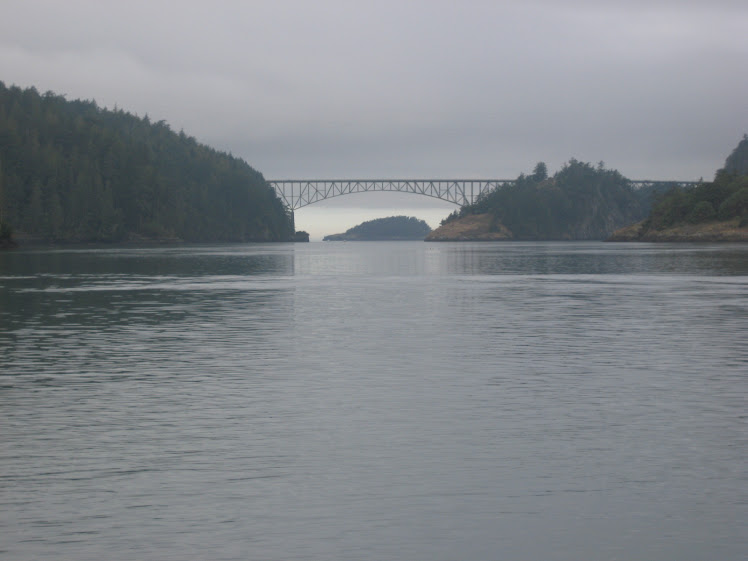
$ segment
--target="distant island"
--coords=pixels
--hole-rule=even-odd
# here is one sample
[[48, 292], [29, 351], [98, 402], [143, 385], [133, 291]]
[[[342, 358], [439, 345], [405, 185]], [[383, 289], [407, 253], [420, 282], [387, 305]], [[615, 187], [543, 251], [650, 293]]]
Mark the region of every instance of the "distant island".
[[642, 219], [646, 216], [653, 196], [666, 187], [658, 185], [636, 190], [631, 187], [630, 182], [617, 171], [606, 168], [602, 162], [595, 166], [572, 159], [554, 175], [549, 177], [546, 164], [539, 161], [531, 175], [521, 174], [513, 184], [499, 187], [481, 196], [474, 204], [464, 206], [445, 219], [440, 226], [427, 236], [426, 241], [558, 240], [603, 240], [617, 229]]
[[748, 135], [744, 135], [743, 139], [728, 157], [723, 168], [717, 171], [713, 183], [704, 183], [692, 189], [674, 189], [658, 197], [648, 217], [644, 220], [614, 232], [609, 241], [644, 241], [655, 242], [700, 241], [714, 242], [721, 241], [748, 241]]
[[147, 116], [141, 118], [120, 110], [101, 109], [94, 101], [69, 101], [51, 92], [39, 94], [35, 88], [7, 87], [0, 83], [0, 246], [9, 246], [16, 242], [111, 242], [178, 241], [207, 242], [291, 241], [304, 238], [294, 234], [292, 217], [264, 177], [241, 159], [205, 146], [183, 132], [173, 132], [165, 121], [152, 122]]
[[432, 231], [427, 223], [414, 217], [396, 216], [367, 221], [352, 228], [343, 233], [325, 236], [322, 241], [397, 241], [422, 240]]

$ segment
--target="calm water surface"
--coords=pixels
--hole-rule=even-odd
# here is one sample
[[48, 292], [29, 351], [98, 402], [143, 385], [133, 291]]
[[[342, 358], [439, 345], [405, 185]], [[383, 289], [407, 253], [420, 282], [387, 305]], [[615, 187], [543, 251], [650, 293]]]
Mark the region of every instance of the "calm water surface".
[[748, 550], [748, 245], [669, 245], [578, 243], [433, 244], [404, 242], [29, 250], [0, 253], [0, 558], [16, 560], [491, 560], [745, 560]]

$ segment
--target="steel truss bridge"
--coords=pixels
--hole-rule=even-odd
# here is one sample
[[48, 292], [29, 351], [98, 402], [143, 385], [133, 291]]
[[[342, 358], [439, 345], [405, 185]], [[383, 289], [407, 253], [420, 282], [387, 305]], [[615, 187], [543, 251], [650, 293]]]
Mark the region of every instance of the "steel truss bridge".
[[[336, 180], [266, 180], [275, 189], [279, 197], [291, 211], [331, 198], [350, 194], [368, 192], [401, 192], [427, 196], [443, 200], [459, 206], [463, 206], [475, 203], [481, 195], [496, 189], [515, 184], [515, 180], [497, 179], [478, 180], [470, 179], [340, 179]], [[635, 180], [629, 183], [635, 188], [649, 187], [656, 184], [677, 187], [693, 187], [699, 182], [675, 181]]]

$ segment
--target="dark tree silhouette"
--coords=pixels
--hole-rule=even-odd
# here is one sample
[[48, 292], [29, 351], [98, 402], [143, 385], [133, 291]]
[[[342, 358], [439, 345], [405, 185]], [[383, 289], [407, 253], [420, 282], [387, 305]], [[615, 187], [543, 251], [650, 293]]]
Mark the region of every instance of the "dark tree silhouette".
[[41, 95], [33, 88], [7, 87], [0, 81], [0, 220], [12, 224], [19, 236], [54, 241], [116, 241], [145, 238], [177, 238], [189, 241], [272, 241], [293, 239], [292, 221], [275, 192], [258, 172], [238, 158], [213, 150], [181, 132], [174, 133], [165, 121], [152, 122], [117, 109], [112, 111], [99, 108], [94, 101], [70, 101], [51, 92]]

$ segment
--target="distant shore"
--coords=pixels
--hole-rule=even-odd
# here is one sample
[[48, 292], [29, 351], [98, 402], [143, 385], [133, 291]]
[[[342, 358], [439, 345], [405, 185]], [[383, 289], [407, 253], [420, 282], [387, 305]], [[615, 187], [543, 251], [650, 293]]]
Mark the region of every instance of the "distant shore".
[[[615, 231], [606, 241], [629, 242], [633, 241], [648, 242], [748, 242], [748, 226], [739, 227], [740, 219], [736, 218], [728, 221], [681, 225], [673, 228], [662, 230], [645, 230], [643, 221]], [[426, 237], [424, 241], [516, 241], [505, 227], [499, 225], [497, 231], [491, 231], [491, 215], [487, 213], [466, 216], [447, 223], [434, 230]]]
[[743, 242], [748, 241], [748, 226], [739, 227], [740, 219], [735, 218], [727, 221], [718, 221], [695, 224], [685, 224], [663, 230], [645, 229], [645, 221], [618, 230], [612, 234], [608, 241], [619, 242], [629, 242], [633, 241], [646, 242]]

